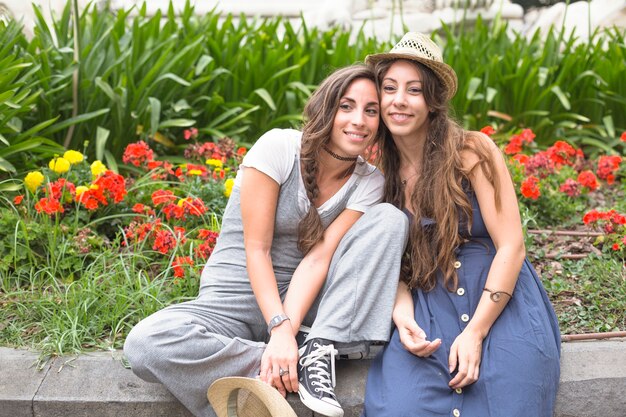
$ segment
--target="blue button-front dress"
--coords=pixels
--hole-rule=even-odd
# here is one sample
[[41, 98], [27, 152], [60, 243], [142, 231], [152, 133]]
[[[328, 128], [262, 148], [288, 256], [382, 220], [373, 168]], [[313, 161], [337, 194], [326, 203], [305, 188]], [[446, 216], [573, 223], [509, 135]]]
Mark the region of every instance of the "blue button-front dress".
[[429, 340], [440, 338], [443, 344], [432, 356], [423, 358], [413, 355], [402, 346], [396, 328], [390, 341], [372, 363], [367, 380], [363, 417], [552, 417], [559, 380], [560, 336], [557, 318], [539, 278], [528, 260], [524, 262], [511, 300], [493, 325], [483, 343], [479, 380], [463, 389], [452, 390], [447, 383], [453, 378], [448, 369], [448, 357], [452, 343], [468, 324], [482, 295], [489, 269], [495, 254], [495, 248], [486, 228], [475, 196], [470, 193], [473, 209], [473, 219], [470, 240], [457, 250], [457, 269], [459, 284], [456, 292], [450, 292], [440, 283], [430, 293], [417, 289], [412, 291], [417, 324], [425, 331]]

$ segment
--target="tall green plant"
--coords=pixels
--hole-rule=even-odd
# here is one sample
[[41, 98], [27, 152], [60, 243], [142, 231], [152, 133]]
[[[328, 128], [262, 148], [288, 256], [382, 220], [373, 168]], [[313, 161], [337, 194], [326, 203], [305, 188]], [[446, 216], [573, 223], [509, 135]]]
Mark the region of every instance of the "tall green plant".
[[40, 67], [32, 56], [24, 53], [20, 49], [26, 41], [23, 35], [21, 26], [15, 22], [4, 23], [0, 21], [0, 37], [3, 41], [0, 45], [0, 66], [2, 70], [0, 74], [0, 171], [14, 173], [28, 165], [29, 154], [34, 153], [44, 157], [60, 149], [56, 143], [41, 135], [42, 131], [55, 122], [57, 118], [41, 119], [29, 126], [28, 118], [36, 109], [36, 104], [42, 92], [40, 81], [36, 75]]
[[[453, 102], [458, 115], [463, 117], [467, 127], [476, 129], [495, 121], [504, 130], [522, 126], [532, 126], [538, 137], [538, 142], [545, 145], [585, 126], [602, 125], [605, 117], [610, 114], [616, 126], [626, 127], [626, 115], [623, 111], [626, 98], [626, 59], [624, 53], [624, 35], [618, 30], [593, 33], [588, 43], [579, 42], [574, 33], [564, 36], [562, 32], [551, 30], [543, 37], [538, 31], [529, 39], [520, 34], [511, 34], [506, 25], [498, 21], [489, 25], [479, 18], [472, 29], [457, 32], [451, 27], [444, 27], [443, 32], [445, 39], [444, 59], [455, 69], [459, 77], [459, 92]], [[587, 143], [578, 135], [571, 135], [572, 139], [582, 144]]]

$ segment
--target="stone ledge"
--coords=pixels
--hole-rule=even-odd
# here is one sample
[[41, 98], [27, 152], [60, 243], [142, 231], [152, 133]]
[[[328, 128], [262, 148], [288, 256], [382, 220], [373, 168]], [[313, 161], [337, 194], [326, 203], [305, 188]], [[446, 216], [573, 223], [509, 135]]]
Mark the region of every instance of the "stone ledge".
[[[0, 347], [0, 417], [56, 417], [67, 416], [80, 417], [117, 416], [122, 415], [130, 417], [192, 417], [163, 386], [142, 381], [120, 364], [121, 352], [95, 352], [73, 357], [56, 358], [39, 371], [35, 367], [37, 353]], [[562, 344], [561, 378], [555, 417], [623, 417], [626, 409], [626, 339], [616, 339], [601, 341], [571, 342]], [[339, 361], [336, 366], [338, 383], [337, 393], [344, 408], [346, 417], [359, 417], [369, 360], [355, 361]], [[288, 399], [298, 416], [313, 417], [313, 413], [303, 406], [296, 395], [290, 395]]]

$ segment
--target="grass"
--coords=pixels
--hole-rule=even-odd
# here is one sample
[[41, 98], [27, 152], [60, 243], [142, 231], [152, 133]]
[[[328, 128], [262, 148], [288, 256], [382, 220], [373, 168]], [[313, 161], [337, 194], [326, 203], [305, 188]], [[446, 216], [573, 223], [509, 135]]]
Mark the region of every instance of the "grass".
[[620, 331], [626, 330], [625, 302], [626, 298], [626, 273], [623, 260], [612, 259], [595, 255], [579, 260], [551, 261], [545, 264], [543, 271], [542, 278], [559, 319], [560, 329], [563, 334]]
[[0, 345], [16, 347], [29, 347], [40, 351], [43, 355], [76, 353], [87, 350], [121, 349], [126, 334], [137, 321], [171, 303], [184, 301], [187, 295], [197, 291], [198, 280], [173, 281], [169, 268], [151, 279], [151, 272], [146, 266], [147, 259], [140, 253], [122, 253], [104, 252], [87, 266], [82, 279], [73, 282], [54, 275], [53, 269], [29, 271], [29, 283], [17, 287], [14, 280], [6, 276], [1, 277], [0, 326]]
[[[64, 280], [51, 269], [28, 271], [28, 281], [23, 276], [18, 286], [13, 278], [0, 276], [0, 345], [14, 347], [27, 347], [39, 351], [44, 358], [54, 355], [73, 354], [91, 350], [120, 349], [129, 330], [141, 319], [169, 304], [184, 301], [196, 295], [199, 279], [174, 280], [169, 269], [154, 276], [141, 253], [116, 253], [107, 250], [85, 266], [83, 277], [78, 281]], [[623, 313], [626, 296], [626, 283], [623, 261], [600, 255], [593, 255], [581, 260], [549, 260], [545, 258], [533, 258], [533, 253], [542, 253], [531, 245], [529, 253], [540, 274], [557, 313], [562, 334], [626, 330], [626, 318]]]

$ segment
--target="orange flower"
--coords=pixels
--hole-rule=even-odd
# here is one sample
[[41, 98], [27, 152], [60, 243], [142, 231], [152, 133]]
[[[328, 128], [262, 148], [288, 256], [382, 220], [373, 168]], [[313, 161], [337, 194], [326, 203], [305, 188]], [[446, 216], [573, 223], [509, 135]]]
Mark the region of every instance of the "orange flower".
[[493, 135], [494, 132], [495, 134], [495, 129], [491, 126], [489, 125], [484, 127], [479, 131], [489, 136]]
[[524, 197], [529, 198], [533, 200], [537, 200], [541, 194], [539, 186], [539, 179], [536, 177], [531, 175], [522, 182], [521, 187], [521, 192]]
[[16, 205], [22, 204], [21, 203], [24, 197], [24, 195], [16, 195], [18, 196], [14, 197], [13, 202]]
[[555, 163], [557, 167], [564, 165], [573, 165], [573, 161], [577, 154], [576, 149], [566, 142], [562, 141], [557, 141], [554, 145], [547, 149], [547, 154], [550, 159]]
[[176, 239], [170, 231], [166, 230], [158, 230], [155, 234], [155, 241], [153, 245], [152, 249], [161, 253], [166, 254], [176, 246]]
[[177, 198], [172, 191], [168, 190], [156, 190], [158, 191], [153, 192], [151, 196], [152, 200], [154, 206], [158, 206], [172, 201], [177, 200]]
[[624, 142], [626, 142], [626, 131], [622, 133], [620, 137], [620, 140]]
[[147, 144], [143, 140], [138, 142], [129, 144], [126, 148], [123, 155], [123, 162], [126, 164], [131, 164], [137, 167], [144, 165], [147, 165], [148, 162], [153, 161], [154, 157], [154, 153]]
[[44, 212], [50, 215], [57, 213], [63, 213], [65, 208], [61, 205], [59, 201], [51, 197], [46, 197], [41, 199], [35, 204], [35, 208], [38, 213]]
[[184, 265], [188, 265], [190, 268], [194, 266], [194, 261], [188, 256], [183, 256], [185, 257], [177, 256], [172, 263], [172, 267], [174, 270], [174, 276], [181, 279], [185, 275], [183, 267]]
[[597, 189], [599, 185], [596, 177], [594, 173], [588, 170], [584, 171], [579, 174], [577, 179], [579, 183], [583, 186], [588, 188], [589, 190], [593, 191]]

